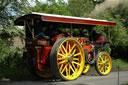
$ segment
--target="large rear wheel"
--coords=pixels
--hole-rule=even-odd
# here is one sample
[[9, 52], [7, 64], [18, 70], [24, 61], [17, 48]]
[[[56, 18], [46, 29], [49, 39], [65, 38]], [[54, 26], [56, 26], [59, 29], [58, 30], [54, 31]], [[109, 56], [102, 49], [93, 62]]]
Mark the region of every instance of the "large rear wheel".
[[65, 39], [61, 39], [56, 42], [53, 47], [50, 54], [50, 63], [52, 72], [59, 78], [63, 80], [73, 80], [78, 78], [81, 74], [83, 70], [85, 62], [84, 53], [83, 49], [82, 48], [82, 47], [78, 41], [72, 38], [66, 38], [68, 39], [63, 38]]
[[102, 76], [108, 75], [110, 72], [112, 67], [112, 63], [111, 58], [108, 53], [104, 52], [100, 52], [97, 56], [96, 63], [95, 62], [96, 71]]

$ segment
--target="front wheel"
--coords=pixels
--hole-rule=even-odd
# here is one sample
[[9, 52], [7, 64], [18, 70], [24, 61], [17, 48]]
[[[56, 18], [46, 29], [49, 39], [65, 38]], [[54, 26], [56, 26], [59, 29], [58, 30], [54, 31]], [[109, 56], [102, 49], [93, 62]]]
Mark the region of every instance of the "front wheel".
[[90, 68], [90, 64], [85, 64], [82, 74], [86, 74], [89, 70]]
[[83, 49], [79, 42], [76, 40], [72, 38], [63, 38], [65, 39], [61, 39], [56, 42], [53, 47], [50, 54], [50, 61], [51, 69], [54, 75], [63, 80], [73, 80], [78, 78], [81, 74], [83, 70], [85, 62], [84, 53]]
[[96, 60], [95, 67], [97, 72], [102, 76], [108, 75], [110, 72], [112, 67], [112, 63], [111, 58], [108, 53], [104, 52], [101, 52], [97, 55]]

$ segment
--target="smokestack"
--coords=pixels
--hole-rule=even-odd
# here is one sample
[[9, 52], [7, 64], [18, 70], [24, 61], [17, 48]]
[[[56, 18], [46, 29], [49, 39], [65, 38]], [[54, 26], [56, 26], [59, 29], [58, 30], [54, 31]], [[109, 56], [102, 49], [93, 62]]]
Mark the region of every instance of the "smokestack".
[[99, 4], [96, 5], [94, 10], [91, 12], [90, 16], [93, 17], [98, 15], [104, 11], [108, 9], [112, 10], [116, 8], [120, 5], [123, 7], [121, 9], [128, 7], [128, 0], [105, 0], [103, 3]]

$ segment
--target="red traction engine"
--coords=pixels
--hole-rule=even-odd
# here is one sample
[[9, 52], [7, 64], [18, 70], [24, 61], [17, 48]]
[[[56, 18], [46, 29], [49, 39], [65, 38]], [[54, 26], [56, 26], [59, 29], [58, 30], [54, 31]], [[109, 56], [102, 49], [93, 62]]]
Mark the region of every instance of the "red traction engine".
[[103, 35], [97, 38], [95, 37], [97, 36], [93, 27], [97, 25], [110, 26], [115, 26], [116, 24], [117, 23], [105, 20], [101, 20], [86, 18], [74, 17], [70, 16], [66, 16], [49, 14], [39, 13], [33, 12], [32, 14], [28, 14], [20, 17], [16, 20], [15, 21], [15, 25], [24, 26], [25, 26], [25, 35], [26, 33], [25, 44], [26, 50], [24, 53], [24, 57], [28, 58], [27, 59], [27, 63], [31, 72], [36, 75], [43, 78], [49, 78], [53, 76], [55, 76], [63, 80], [72, 80], [76, 79], [82, 74], [83, 74], [87, 73], [90, 68], [91, 65], [95, 65], [96, 69], [97, 72], [101, 75], [108, 75], [110, 72], [112, 67], [112, 63], [111, 58], [109, 54], [105, 52], [99, 52], [97, 51], [98, 47], [103, 47], [105, 44], [104, 37]]

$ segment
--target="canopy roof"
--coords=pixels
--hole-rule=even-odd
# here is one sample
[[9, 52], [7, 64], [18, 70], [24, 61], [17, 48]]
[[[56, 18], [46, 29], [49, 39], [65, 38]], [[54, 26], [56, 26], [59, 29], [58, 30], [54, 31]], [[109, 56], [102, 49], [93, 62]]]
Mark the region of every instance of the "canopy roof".
[[77, 17], [69, 16], [58, 15], [52, 14], [48, 14], [42, 13], [32, 12], [31, 14], [27, 14], [22, 16], [17, 19], [16, 19], [14, 23], [16, 24], [14, 25], [22, 25], [20, 26], [24, 25], [24, 21], [26, 18], [33, 19], [33, 18], [38, 16], [39, 17], [40, 17], [42, 21], [52, 22], [65, 23], [81, 24], [93, 25], [97, 25], [110, 26], [116, 26], [116, 23], [111, 21], [103, 20], [88, 18]]

